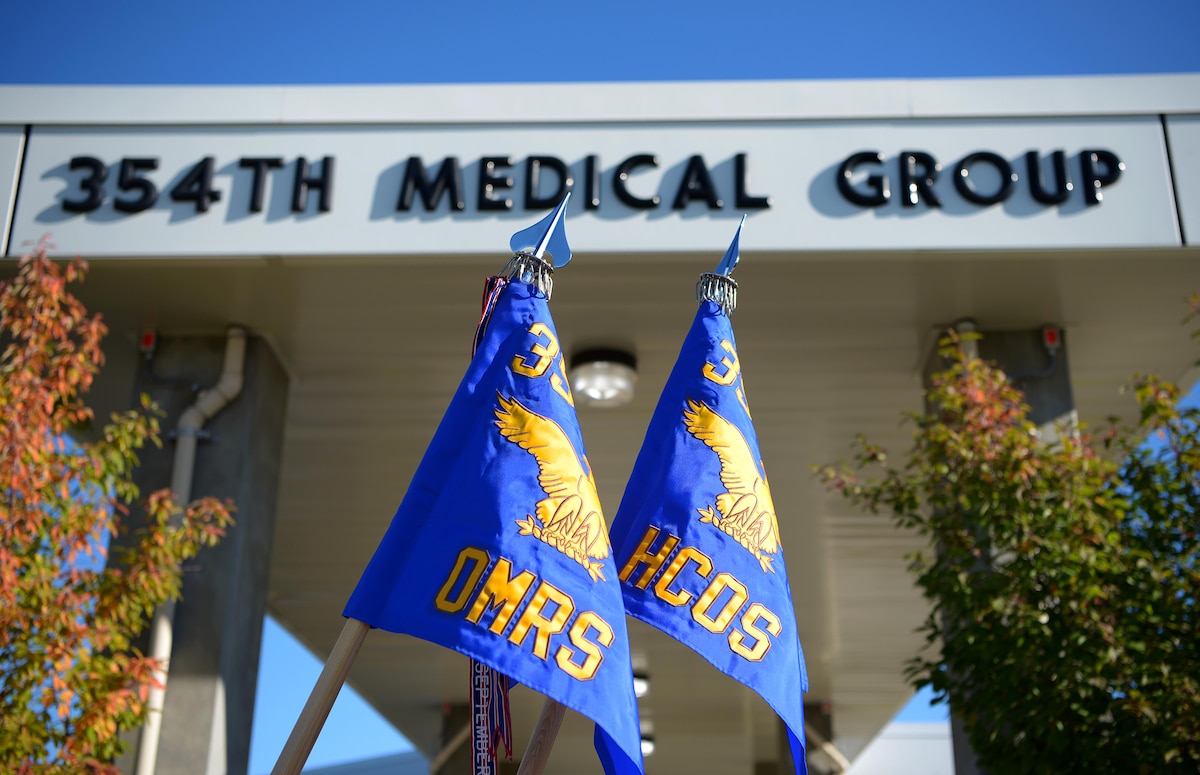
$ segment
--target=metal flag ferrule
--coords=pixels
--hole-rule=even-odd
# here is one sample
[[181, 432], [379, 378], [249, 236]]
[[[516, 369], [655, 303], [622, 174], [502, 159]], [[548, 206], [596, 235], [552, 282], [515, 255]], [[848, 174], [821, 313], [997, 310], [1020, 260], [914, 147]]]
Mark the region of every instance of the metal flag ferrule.
[[536, 286], [549, 298], [552, 294], [554, 269], [564, 266], [571, 260], [571, 250], [566, 238], [565, 223], [565, 212], [570, 196], [569, 191], [555, 210], [530, 227], [514, 233], [510, 239], [510, 246], [514, 254], [502, 271], [502, 275], [511, 279], [517, 279]]
[[714, 271], [710, 273], [702, 273], [696, 287], [697, 302], [710, 301], [717, 303], [728, 316], [736, 309], [737, 283], [730, 276], [740, 259], [739, 238], [746, 216], [743, 215], [732, 241], [724, 256]]

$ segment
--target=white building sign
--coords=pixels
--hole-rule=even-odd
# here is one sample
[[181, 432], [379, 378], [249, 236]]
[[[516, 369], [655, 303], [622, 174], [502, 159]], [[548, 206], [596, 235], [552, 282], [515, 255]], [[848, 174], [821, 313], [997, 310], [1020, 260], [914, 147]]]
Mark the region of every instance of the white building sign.
[[9, 231], [16, 199], [22, 153], [24, 146], [24, 129], [15, 127], [0, 127], [0, 213], [5, 218], [0, 226], [0, 246], [8, 245]]
[[298, 126], [194, 128], [43, 128], [35, 125], [29, 139], [9, 254], [49, 232], [61, 254], [125, 256], [493, 253], [498, 238], [550, 208], [570, 186], [569, 234], [577, 250], [589, 252], [708, 251], [725, 240], [741, 214], [749, 214], [746, 249], [766, 251], [1161, 246], [1180, 245], [1162, 127], [1156, 116], [1124, 118], [688, 123], [601, 123], [530, 126]]
[[1193, 246], [1200, 241], [1200, 116], [1166, 117], [1166, 127], [1177, 188], [1176, 192], [1183, 234]]

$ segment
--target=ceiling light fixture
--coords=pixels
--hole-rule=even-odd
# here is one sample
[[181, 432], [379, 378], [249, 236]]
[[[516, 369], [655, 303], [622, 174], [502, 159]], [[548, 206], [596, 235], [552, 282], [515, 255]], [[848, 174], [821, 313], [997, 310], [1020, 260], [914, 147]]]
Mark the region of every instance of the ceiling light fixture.
[[633, 676], [633, 685], [636, 697], [641, 697], [647, 695], [649, 688], [649, 680], [647, 675], [643, 672], [634, 671]]
[[598, 407], [614, 407], [626, 404], [632, 400], [637, 377], [635, 356], [625, 351], [613, 349], [593, 349], [578, 353], [571, 358], [570, 379], [573, 390], [584, 405]]

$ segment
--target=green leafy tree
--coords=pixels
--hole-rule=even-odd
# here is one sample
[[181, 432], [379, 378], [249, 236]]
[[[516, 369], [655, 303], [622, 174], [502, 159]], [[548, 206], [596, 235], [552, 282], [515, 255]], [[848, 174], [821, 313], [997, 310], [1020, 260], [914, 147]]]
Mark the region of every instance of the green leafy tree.
[[68, 439], [73, 430], [89, 425], [93, 416], [82, 400], [104, 360], [99, 344], [107, 329], [67, 289], [68, 283], [82, 279], [87, 266], [79, 260], [61, 266], [47, 259], [42, 248], [21, 259], [15, 278], [0, 284], [0, 555], [0, 771], [18, 773], [116, 773], [112, 761], [124, 748], [117, 732], [141, 725], [155, 663], [131, 646], [157, 605], [179, 596], [181, 563], [205, 545], [215, 544], [230, 521], [228, 506], [211, 499], [198, 500], [172, 521], [179, 509], [165, 489], [151, 494], [145, 501], [149, 524], [112, 563], [105, 563], [106, 537], [114, 535], [140, 494], [132, 481], [137, 449], [160, 440], [155, 408], [144, 398], [142, 409], [114, 415], [93, 440]]
[[912, 414], [913, 448], [895, 465], [882, 448], [860, 437], [851, 466], [817, 468], [823, 482], [869, 512], [889, 514], [899, 526], [928, 538], [928, 549], [910, 557], [910, 567], [932, 608], [921, 627], [928, 647], [907, 665], [914, 687], [932, 686], [936, 702], [950, 698], [982, 766], [994, 773], [1200, 772], [1200, 634], [1198, 628], [1200, 481], [1200, 410], [1178, 408], [1179, 388], [1153, 376], [1135, 376], [1133, 388], [1141, 413], [1135, 427], [1112, 427], [1098, 438], [1067, 432], [1043, 444], [1022, 395], [1000, 370], [965, 355], [952, 336], [941, 349], [949, 367], [931, 380], [926, 412]]

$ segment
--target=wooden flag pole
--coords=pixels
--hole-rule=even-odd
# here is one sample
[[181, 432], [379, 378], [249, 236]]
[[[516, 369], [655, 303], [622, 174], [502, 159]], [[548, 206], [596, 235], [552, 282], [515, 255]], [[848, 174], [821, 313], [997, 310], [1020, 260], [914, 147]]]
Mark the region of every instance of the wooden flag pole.
[[547, 763], [557, 735], [565, 716], [566, 707], [553, 699], [547, 699], [521, 760], [517, 775], [541, 775]]
[[365, 622], [348, 618], [302, 711], [272, 771], [272, 775], [299, 775], [309, 755], [370, 628]]

